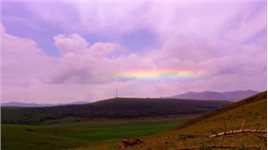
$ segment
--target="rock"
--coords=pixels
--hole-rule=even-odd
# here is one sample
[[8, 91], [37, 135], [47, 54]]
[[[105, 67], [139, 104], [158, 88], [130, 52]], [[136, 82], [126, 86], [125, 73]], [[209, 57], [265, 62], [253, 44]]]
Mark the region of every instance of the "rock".
[[123, 139], [121, 142], [121, 147], [124, 148], [133, 146], [138, 145], [144, 142], [140, 139], [138, 138], [134, 139]]

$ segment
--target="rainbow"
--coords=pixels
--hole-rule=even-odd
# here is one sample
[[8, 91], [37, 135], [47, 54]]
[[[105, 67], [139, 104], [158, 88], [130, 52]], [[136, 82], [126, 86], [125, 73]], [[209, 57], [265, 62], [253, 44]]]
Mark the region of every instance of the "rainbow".
[[153, 80], [170, 79], [181, 79], [194, 78], [199, 77], [202, 73], [202, 71], [183, 70], [169, 69], [161, 69], [159, 70], [134, 70], [119, 72], [114, 74], [115, 77], [121, 79], [129, 79], [148, 80]]

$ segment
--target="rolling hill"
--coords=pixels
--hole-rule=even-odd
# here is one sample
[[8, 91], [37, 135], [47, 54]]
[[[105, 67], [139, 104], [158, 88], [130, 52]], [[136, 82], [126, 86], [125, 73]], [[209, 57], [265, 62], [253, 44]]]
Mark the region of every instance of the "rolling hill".
[[87, 104], [67, 105], [62, 106], [44, 107], [2, 107], [1, 111], [2, 119], [2, 123], [30, 124], [34, 123], [38, 123], [51, 120], [58, 120], [67, 118], [71, 118], [75, 120], [85, 119], [104, 118], [114, 119], [119, 118], [131, 118], [154, 117], [164, 117], [182, 115], [200, 114], [208, 112], [222, 107], [231, 102], [223, 101], [207, 101], [189, 100], [167, 99], [161, 99], [153, 98], [155, 99], [143, 98], [115, 98], [113, 99], [105, 100]]
[[249, 90], [243, 90], [245, 91], [239, 90], [241, 91], [237, 91], [221, 92], [210, 91], [198, 92], [188, 92], [181, 94], [173, 96], [172, 98], [184, 99], [188, 99], [205, 100], [222, 100], [235, 101], [243, 99], [254, 95], [258, 93], [257, 91]]
[[257, 95], [250, 97], [236, 103], [234, 103], [223, 108], [209, 113], [198, 118], [191, 120], [183, 125], [174, 130], [155, 136], [145, 138], [143, 144], [138, 145], [136, 146], [130, 147], [127, 149], [144, 150], [158, 150], [162, 149], [191, 150], [204, 149], [208, 150], [215, 149], [262, 149], [266, 149], [266, 123], [267, 111], [266, 107], [267, 101], [267, 96], [266, 92], [262, 92]]

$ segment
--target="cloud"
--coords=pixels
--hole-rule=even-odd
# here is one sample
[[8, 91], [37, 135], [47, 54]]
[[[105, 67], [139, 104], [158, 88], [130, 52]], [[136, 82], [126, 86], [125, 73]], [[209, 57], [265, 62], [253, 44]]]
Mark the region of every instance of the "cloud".
[[51, 82], [56, 83], [79, 83], [83, 84], [98, 83], [108, 82], [112, 80], [112, 76], [113, 68], [115, 68], [113, 58], [110, 56], [114, 53], [121, 50], [120, 45], [113, 43], [97, 42], [90, 45], [82, 36], [75, 34], [70, 35], [59, 35], [54, 38], [55, 44], [61, 53], [61, 57], [59, 61], [59, 70], [52, 78]]
[[56, 47], [58, 48], [61, 54], [62, 55], [63, 55], [77, 51], [81, 51], [79, 50], [87, 48], [88, 44], [86, 40], [81, 37], [77, 34], [72, 34], [66, 37], [65, 35], [57, 35], [54, 39]]
[[44, 53], [33, 40], [14, 36], [8, 34], [4, 32], [1, 33], [2, 41], [2, 68], [4, 81], [3, 79], [3, 85], [10, 85], [17, 84], [21, 85], [26, 86], [38, 80], [45, 80], [48, 73], [54, 62], [53, 58], [46, 55]]

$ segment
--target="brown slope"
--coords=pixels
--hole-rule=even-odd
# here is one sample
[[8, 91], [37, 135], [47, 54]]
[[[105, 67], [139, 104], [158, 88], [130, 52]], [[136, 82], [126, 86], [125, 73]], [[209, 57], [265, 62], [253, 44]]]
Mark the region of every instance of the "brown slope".
[[267, 100], [267, 91], [262, 92], [255, 95], [241, 100], [235, 103], [231, 103], [223, 108], [213, 111], [194, 119], [187, 122], [186, 123], [179, 127], [177, 128], [180, 129], [186, 127], [195, 123], [199, 121], [213, 116], [216, 115], [220, 114], [232, 109], [243, 106], [244, 105], [258, 101], [260, 101], [264, 99]]
[[[203, 145], [211, 147], [207, 149], [237, 149], [245, 147], [249, 149], [266, 149], [266, 134], [264, 134], [266, 131], [266, 121], [267, 111], [266, 105], [267, 103], [266, 92], [263, 92], [256, 95], [225, 107], [221, 109], [215, 111], [193, 120], [178, 128], [174, 130], [164, 133], [150, 137], [144, 139], [144, 143], [133, 147], [129, 147], [129, 149], [142, 150], [160, 150], [172, 149], [176, 150], [187, 149], [201, 149]], [[218, 136], [211, 138], [211, 134], [212, 135], [228, 131], [228, 135]], [[230, 131], [240, 131], [235, 134], [230, 134], [229, 135]]]

